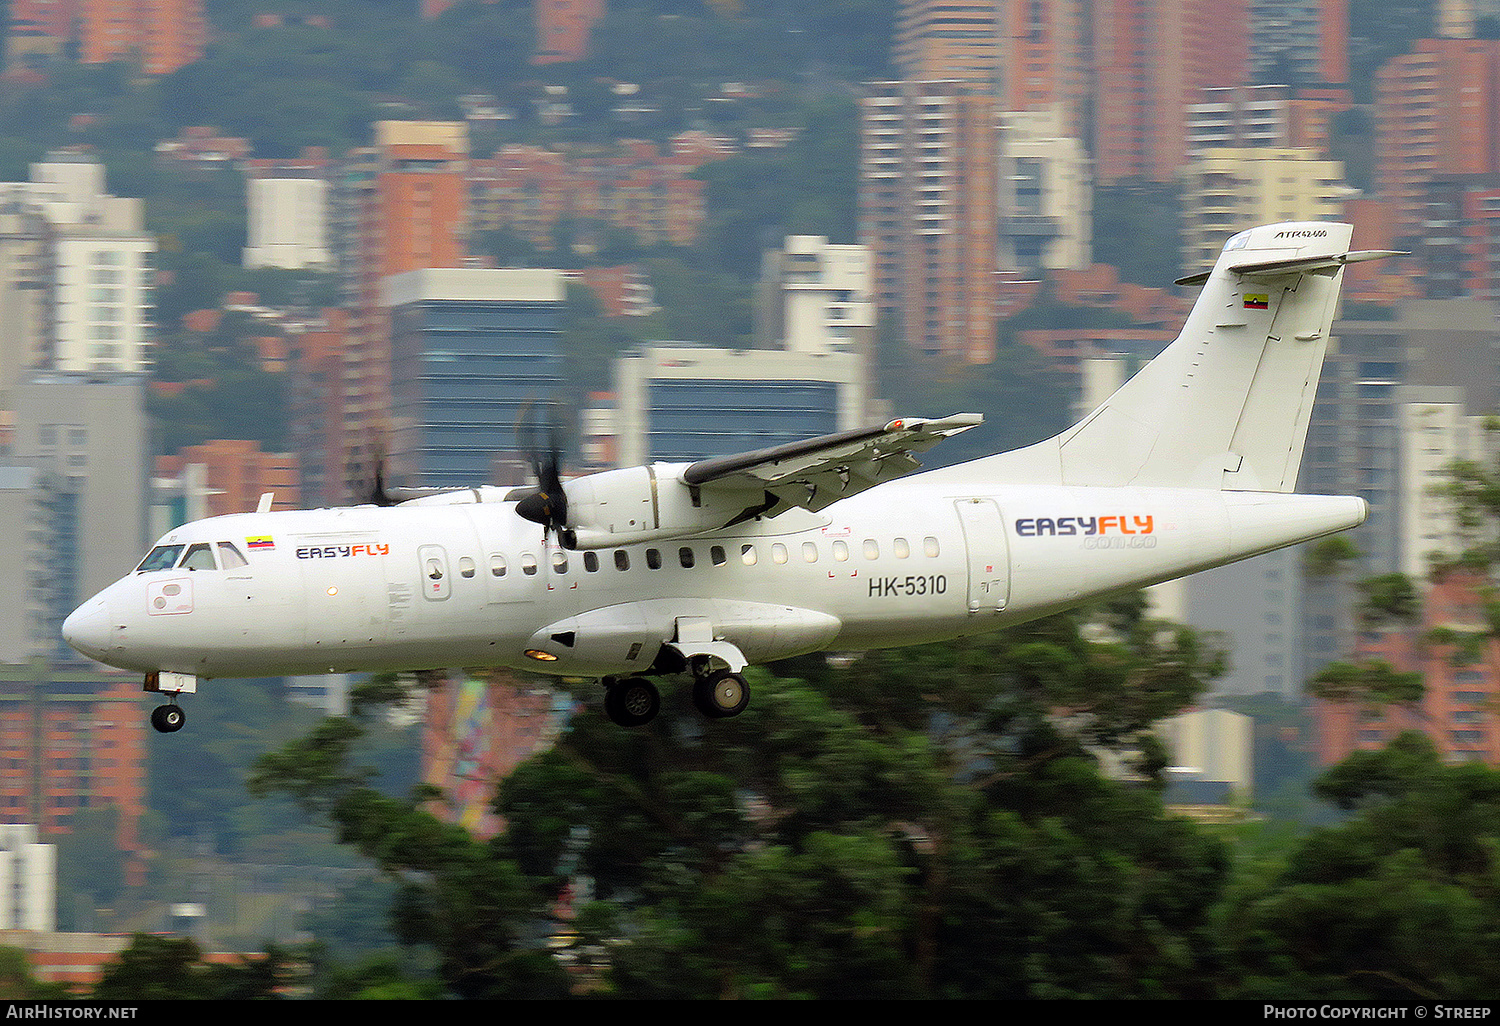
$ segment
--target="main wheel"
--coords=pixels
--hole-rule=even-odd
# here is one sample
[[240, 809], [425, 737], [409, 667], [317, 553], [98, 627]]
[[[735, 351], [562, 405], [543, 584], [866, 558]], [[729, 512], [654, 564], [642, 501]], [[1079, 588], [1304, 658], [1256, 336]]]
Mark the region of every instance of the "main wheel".
[[660, 698], [658, 690], [652, 682], [642, 677], [631, 677], [607, 685], [605, 695], [605, 711], [612, 722], [625, 727], [637, 727], [649, 723], [660, 710]]
[[171, 733], [179, 730], [185, 725], [185, 714], [179, 706], [172, 704], [157, 707], [151, 714], [151, 723], [158, 732], [165, 733]]
[[750, 697], [748, 683], [742, 675], [728, 670], [721, 670], [695, 681], [693, 692], [694, 702], [704, 715], [711, 718], [727, 718], [740, 714], [748, 705]]

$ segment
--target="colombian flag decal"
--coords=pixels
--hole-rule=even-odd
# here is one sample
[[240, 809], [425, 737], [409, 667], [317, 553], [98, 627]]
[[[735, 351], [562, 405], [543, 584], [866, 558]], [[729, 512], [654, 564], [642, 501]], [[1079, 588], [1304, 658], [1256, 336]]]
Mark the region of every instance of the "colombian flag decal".
[[274, 550], [274, 542], [271, 536], [260, 536], [258, 537], [247, 537], [246, 542], [249, 549], [254, 550], [267, 551]]
[[1269, 305], [1269, 298], [1267, 294], [1251, 294], [1247, 293], [1244, 297], [1244, 308], [1248, 309], [1267, 310]]

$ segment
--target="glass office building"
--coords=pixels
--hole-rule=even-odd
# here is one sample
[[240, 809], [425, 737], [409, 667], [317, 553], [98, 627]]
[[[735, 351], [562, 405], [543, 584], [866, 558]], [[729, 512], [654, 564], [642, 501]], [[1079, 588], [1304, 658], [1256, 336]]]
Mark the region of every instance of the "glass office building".
[[388, 465], [400, 484], [413, 487], [476, 486], [491, 482], [495, 460], [524, 455], [530, 441], [516, 430], [521, 423], [538, 423], [537, 444], [548, 445], [547, 426], [553, 416], [547, 405], [562, 400], [563, 362], [558, 346], [565, 289], [560, 271], [532, 269], [455, 268], [418, 270], [391, 277], [385, 282], [392, 331], [392, 403]]
[[662, 343], [637, 348], [616, 361], [621, 466], [633, 466], [653, 460], [692, 460], [766, 448], [833, 432], [867, 426], [867, 404], [862, 356], [845, 352], [798, 353], [781, 350], [731, 350], [681, 343]]

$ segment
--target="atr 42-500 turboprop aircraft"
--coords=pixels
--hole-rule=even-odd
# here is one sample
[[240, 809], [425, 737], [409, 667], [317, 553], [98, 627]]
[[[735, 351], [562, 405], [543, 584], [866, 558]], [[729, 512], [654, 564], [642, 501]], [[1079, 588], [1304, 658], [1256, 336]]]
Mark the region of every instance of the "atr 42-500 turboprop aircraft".
[[134, 571], [79, 607], [62, 626], [67, 643], [95, 660], [145, 673], [145, 689], [169, 696], [151, 719], [163, 733], [181, 729], [184, 714], [175, 699], [209, 678], [489, 666], [601, 678], [607, 715], [624, 727], [646, 724], [660, 708], [653, 676], [687, 675], [698, 708], [711, 719], [736, 715], [748, 705], [745, 665], [823, 650], [857, 650], [937, 641], [994, 630], [1112, 593], [1146, 586], [1359, 525], [1368, 511], [1361, 498], [1292, 494], [1345, 264], [1390, 254], [1349, 251], [1349, 224], [1281, 223], [1247, 230], [1230, 239], [1213, 269], [1180, 283], [1206, 283], [1178, 339], [1094, 412], [1060, 435], [1025, 448], [905, 478], [918, 452], [979, 422], [977, 415], [909, 419], [736, 456], [617, 470], [561, 481], [555, 461], [539, 468], [540, 487], [516, 492], [484, 487], [348, 508], [227, 515], [191, 523], [165, 535]]

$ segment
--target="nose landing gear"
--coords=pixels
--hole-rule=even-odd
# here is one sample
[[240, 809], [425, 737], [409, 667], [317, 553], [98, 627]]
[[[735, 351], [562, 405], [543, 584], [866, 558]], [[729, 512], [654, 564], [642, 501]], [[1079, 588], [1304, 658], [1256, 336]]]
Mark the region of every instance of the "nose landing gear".
[[170, 703], [156, 708], [151, 714], [150, 719], [153, 727], [160, 733], [174, 733], [185, 725], [185, 714], [176, 701], [178, 696], [184, 693], [191, 694], [196, 692], [197, 676], [165, 671], [146, 673], [142, 689], [147, 692], [163, 694], [169, 697]]

